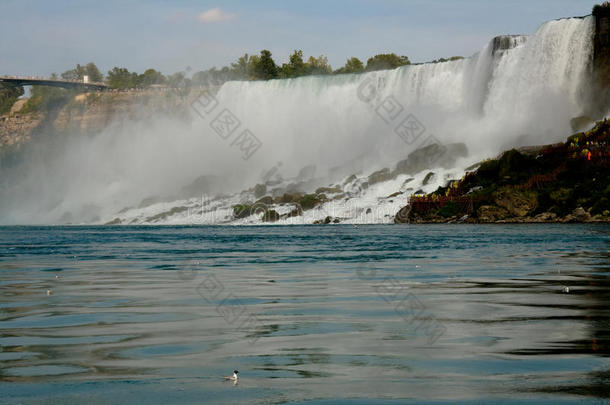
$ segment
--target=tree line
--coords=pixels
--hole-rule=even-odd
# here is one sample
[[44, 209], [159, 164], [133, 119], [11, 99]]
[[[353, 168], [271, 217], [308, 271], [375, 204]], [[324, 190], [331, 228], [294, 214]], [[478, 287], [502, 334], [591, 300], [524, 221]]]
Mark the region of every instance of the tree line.
[[75, 68], [67, 71], [59, 75], [53, 74], [51, 78], [61, 78], [67, 80], [82, 80], [87, 75], [90, 82], [102, 82], [114, 89], [147, 88], [154, 85], [161, 85], [169, 87], [185, 87], [207, 85], [218, 85], [231, 80], [264, 80], [290, 78], [313, 75], [348, 74], [396, 68], [410, 63], [408, 56], [399, 56], [393, 53], [376, 55], [368, 59], [366, 64], [354, 56], [349, 58], [341, 68], [333, 70], [326, 56], [322, 55], [318, 57], [311, 56], [305, 60], [302, 50], [295, 50], [289, 57], [287, 63], [279, 64], [275, 62], [270, 51], [263, 50], [258, 54], [253, 55], [245, 54], [232, 63], [219, 69], [215, 67], [207, 70], [198, 71], [187, 77], [188, 72], [179, 72], [169, 75], [165, 75], [154, 69], [148, 69], [142, 73], [133, 72], [123, 67], [115, 67], [104, 76], [93, 62], [83, 65], [78, 64]]

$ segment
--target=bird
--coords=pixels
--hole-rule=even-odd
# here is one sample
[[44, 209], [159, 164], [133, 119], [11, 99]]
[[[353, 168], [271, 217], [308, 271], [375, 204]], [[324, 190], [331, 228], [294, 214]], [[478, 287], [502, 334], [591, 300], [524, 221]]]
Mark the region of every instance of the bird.
[[51, 289], [46, 289], [46, 295], [49, 296], [53, 294], [51, 293], [53, 293]]
[[569, 287], [567, 286], [565, 286], [562, 291], [565, 293], [569, 293], [570, 291]]
[[232, 376], [225, 376], [224, 379], [227, 380], [237, 382], [238, 378], [238, 370], [234, 370], [234, 372]]

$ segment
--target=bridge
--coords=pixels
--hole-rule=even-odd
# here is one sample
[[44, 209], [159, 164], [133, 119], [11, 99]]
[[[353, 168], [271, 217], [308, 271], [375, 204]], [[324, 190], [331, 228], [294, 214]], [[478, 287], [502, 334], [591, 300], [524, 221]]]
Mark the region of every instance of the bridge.
[[87, 82], [76, 80], [75, 81], [71, 80], [47, 78], [32, 76], [0, 76], [0, 84], [5, 84], [15, 86], [25, 86], [29, 85], [50, 86], [86, 90], [104, 90], [108, 89], [108, 86], [102, 83], [91, 82]]

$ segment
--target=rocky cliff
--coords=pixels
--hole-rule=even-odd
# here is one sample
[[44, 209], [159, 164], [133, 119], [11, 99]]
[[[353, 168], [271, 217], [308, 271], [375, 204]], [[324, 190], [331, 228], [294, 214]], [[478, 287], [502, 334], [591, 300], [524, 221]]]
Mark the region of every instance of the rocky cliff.
[[482, 162], [476, 171], [468, 173], [461, 180], [452, 182], [430, 194], [411, 197], [408, 205], [402, 208], [395, 217], [396, 223], [447, 222], [494, 223], [517, 222], [610, 222], [610, 121], [603, 120], [589, 131], [575, 134], [562, 143], [551, 145], [521, 148], [505, 152], [498, 158]]

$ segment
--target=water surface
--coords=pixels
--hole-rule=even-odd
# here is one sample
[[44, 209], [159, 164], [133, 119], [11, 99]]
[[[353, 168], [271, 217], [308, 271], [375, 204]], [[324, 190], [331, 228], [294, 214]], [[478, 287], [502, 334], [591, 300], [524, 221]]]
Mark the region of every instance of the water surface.
[[[249, 403], [489, 403], [601, 403], [610, 397], [609, 337], [610, 333], [610, 225], [360, 226], [329, 225], [325, 226], [255, 227], [0, 227], [0, 397], [7, 403]], [[221, 378], [238, 368], [241, 377], [237, 386]]]

